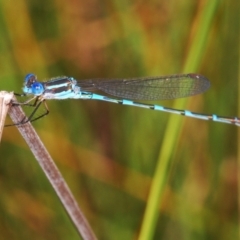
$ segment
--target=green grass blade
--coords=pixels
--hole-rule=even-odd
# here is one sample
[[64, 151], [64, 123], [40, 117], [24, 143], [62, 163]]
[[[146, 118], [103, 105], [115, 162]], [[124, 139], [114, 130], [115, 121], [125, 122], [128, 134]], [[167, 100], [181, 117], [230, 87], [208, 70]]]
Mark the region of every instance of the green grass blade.
[[[171, 158], [178, 141], [179, 134], [184, 120], [182, 117], [170, 116], [168, 125], [166, 129], [165, 136], [159, 155], [158, 162], [150, 191], [146, 209], [139, 237], [140, 240], [149, 240], [153, 238], [158, 218], [159, 218], [159, 206], [163, 197], [164, 188], [167, 180], [168, 174], [168, 170], [171, 164]], [[204, 10], [201, 11], [201, 15], [199, 21], [198, 28], [192, 42], [186, 62], [182, 72], [196, 72], [203, 56], [204, 50], [208, 38], [208, 34], [210, 30], [215, 12], [220, 2], [216, 0], [210, 2], [206, 5]], [[181, 99], [175, 102], [174, 108], [183, 108], [187, 103], [187, 99]]]

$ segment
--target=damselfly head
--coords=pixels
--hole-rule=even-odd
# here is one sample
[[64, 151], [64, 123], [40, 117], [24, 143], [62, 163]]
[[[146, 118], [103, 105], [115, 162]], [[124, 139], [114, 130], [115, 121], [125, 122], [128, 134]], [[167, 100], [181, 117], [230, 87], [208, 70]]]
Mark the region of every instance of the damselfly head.
[[23, 90], [24, 93], [27, 94], [41, 95], [43, 93], [44, 89], [43, 85], [42, 84], [42, 83], [37, 82], [37, 78], [35, 74], [30, 73], [26, 75], [25, 78]]
[[37, 76], [31, 73], [27, 74], [25, 77], [24, 86], [30, 87], [33, 83], [37, 81]]

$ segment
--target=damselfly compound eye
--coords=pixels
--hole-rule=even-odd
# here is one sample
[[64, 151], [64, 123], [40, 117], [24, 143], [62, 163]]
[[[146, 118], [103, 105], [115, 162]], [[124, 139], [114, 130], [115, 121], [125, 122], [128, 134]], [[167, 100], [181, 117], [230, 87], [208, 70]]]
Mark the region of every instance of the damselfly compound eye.
[[31, 89], [32, 89], [32, 93], [36, 95], [41, 95], [43, 93], [44, 89], [42, 84], [37, 82], [36, 82], [32, 84]]
[[30, 73], [26, 75], [25, 78], [25, 85], [28, 87], [30, 87], [33, 83], [37, 81], [37, 79], [36, 75], [35, 75], [31, 73]]

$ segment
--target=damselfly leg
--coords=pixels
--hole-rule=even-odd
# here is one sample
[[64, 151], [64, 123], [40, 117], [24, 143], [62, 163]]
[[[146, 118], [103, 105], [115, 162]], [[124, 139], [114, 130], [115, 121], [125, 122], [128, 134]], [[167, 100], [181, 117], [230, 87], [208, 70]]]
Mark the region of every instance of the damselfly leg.
[[[49, 110], [47, 105], [45, 99], [41, 99], [40, 96], [35, 96], [23, 102], [19, 102], [13, 101], [11, 103], [11, 107], [21, 106], [25, 106], [32, 107], [33, 109], [29, 115], [29, 116], [24, 117], [20, 122], [12, 124], [8, 124], [4, 126], [6, 127], [11, 126], [21, 125], [26, 124], [26, 123], [35, 121], [45, 116], [49, 113]], [[34, 116], [37, 111], [43, 102], [44, 106], [45, 112], [38, 116], [34, 118]], [[17, 96], [27, 96], [24, 94], [14, 94]]]

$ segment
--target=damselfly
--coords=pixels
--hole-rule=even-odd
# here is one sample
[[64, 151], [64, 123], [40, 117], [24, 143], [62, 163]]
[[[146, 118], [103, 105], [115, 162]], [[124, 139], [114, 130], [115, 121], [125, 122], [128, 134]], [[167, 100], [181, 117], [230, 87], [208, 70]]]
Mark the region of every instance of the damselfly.
[[[205, 77], [198, 74], [182, 74], [165, 76], [136, 78], [116, 79], [93, 79], [81, 80], [79, 81], [71, 77], [61, 76], [63, 77], [56, 77], [44, 82], [38, 81], [36, 75], [31, 73], [26, 75], [24, 83], [23, 92], [20, 96], [29, 95], [33, 97], [22, 103], [16, 102], [12, 105], [24, 105], [33, 106], [34, 108], [32, 112], [27, 119], [23, 119], [19, 124], [24, 124], [30, 121], [34, 121], [48, 114], [49, 112], [46, 102], [46, 100], [55, 99], [67, 99], [71, 98], [76, 99], [87, 99], [98, 100], [144, 108], [172, 113], [200, 119], [216, 121], [240, 126], [240, 118], [234, 117], [224, 117], [213, 114], [203, 114], [189, 111], [170, 108], [153, 104], [148, 104], [136, 102], [134, 100], [155, 100], [174, 99], [191, 96], [202, 93], [210, 87], [210, 81]], [[35, 114], [39, 107], [43, 102], [45, 107], [45, 112], [36, 118]], [[95, 92], [101, 92], [105, 94], [101, 95]]]

